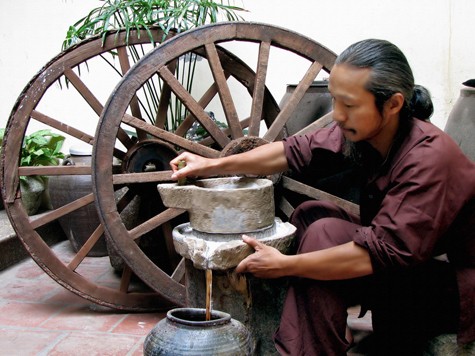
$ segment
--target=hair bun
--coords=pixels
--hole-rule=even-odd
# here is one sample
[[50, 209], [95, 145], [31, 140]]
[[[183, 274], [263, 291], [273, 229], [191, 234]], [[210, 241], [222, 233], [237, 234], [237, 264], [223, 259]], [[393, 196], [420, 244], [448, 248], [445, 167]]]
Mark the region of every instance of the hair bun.
[[430, 92], [424, 87], [419, 85], [415, 85], [413, 95], [411, 101], [411, 108], [412, 116], [418, 119], [423, 120], [428, 120], [432, 115], [434, 110], [433, 105], [431, 98]]

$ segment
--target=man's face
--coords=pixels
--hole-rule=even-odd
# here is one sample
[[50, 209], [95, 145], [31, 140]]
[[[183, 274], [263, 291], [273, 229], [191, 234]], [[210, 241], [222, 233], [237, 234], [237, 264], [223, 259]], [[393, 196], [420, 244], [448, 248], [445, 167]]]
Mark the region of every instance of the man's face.
[[334, 66], [331, 72], [329, 80], [329, 90], [333, 99], [333, 119], [341, 128], [346, 139], [353, 142], [366, 141], [373, 145], [382, 137], [381, 133], [385, 131], [386, 123], [375, 104], [375, 99], [374, 95], [365, 89], [365, 85], [371, 74], [371, 70], [366, 68], [359, 68], [344, 64]]

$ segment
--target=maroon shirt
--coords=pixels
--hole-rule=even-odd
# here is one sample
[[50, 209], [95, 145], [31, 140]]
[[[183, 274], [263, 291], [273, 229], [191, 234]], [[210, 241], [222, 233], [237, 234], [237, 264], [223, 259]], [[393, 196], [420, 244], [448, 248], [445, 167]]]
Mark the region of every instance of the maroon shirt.
[[[353, 241], [368, 250], [375, 272], [389, 268], [414, 265], [443, 254], [447, 254], [449, 260], [456, 270], [460, 297], [460, 319], [459, 342], [466, 343], [475, 340], [475, 164], [468, 159], [452, 139], [442, 131], [430, 123], [414, 119], [403, 136], [392, 149], [386, 162], [381, 162], [381, 166], [366, 177], [361, 190], [360, 205], [362, 227], [354, 232]], [[332, 165], [332, 155], [340, 157], [344, 138], [338, 126], [331, 126], [306, 135], [289, 137], [284, 140], [284, 145], [289, 167], [295, 172], [302, 174], [308, 164]], [[320, 155], [323, 159], [315, 158]]]

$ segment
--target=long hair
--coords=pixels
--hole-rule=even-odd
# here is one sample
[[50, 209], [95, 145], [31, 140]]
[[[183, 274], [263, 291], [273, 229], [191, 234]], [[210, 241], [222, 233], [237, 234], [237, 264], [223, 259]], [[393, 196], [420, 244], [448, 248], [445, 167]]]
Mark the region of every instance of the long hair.
[[371, 69], [370, 77], [366, 85], [366, 89], [374, 95], [377, 109], [381, 112], [386, 101], [395, 93], [401, 93], [406, 100], [400, 113], [400, 119], [407, 119], [410, 117], [415, 117], [422, 120], [427, 120], [433, 114], [433, 106], [429, 91], [424, 87], [419, 85], [415, 85], [412, 70], [405, 56], [399, 48], [388, 41], [376, 39], [368, 39], [352, 44], [337, 57], [335, 64], [347, 64], [359, 68], [367, 68]]

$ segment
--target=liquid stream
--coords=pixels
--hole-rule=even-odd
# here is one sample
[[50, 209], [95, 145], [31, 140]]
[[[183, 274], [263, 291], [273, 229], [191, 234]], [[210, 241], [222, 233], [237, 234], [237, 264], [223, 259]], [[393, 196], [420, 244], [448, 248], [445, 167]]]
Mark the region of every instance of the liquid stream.
[[208, 322], [211, 318], [211, 314], [212, 308], [211, 304], [212, 292], [212, 270], [210, 269], [206, 269], [206, 317], [205, 317]]

